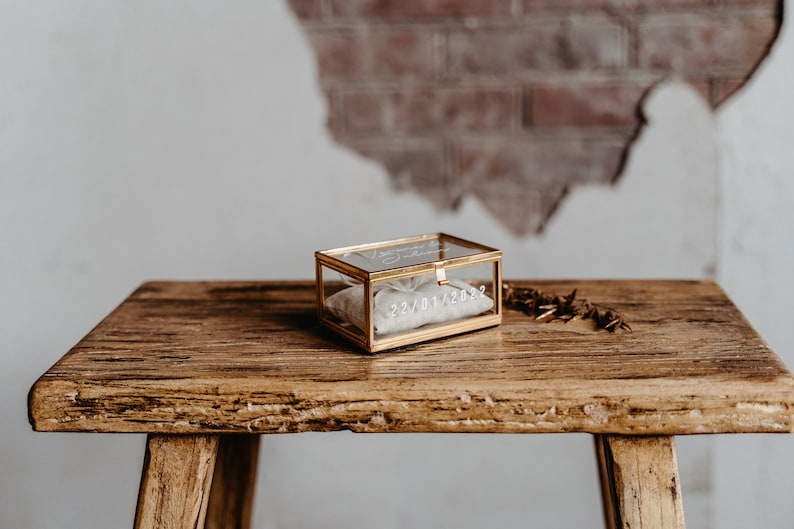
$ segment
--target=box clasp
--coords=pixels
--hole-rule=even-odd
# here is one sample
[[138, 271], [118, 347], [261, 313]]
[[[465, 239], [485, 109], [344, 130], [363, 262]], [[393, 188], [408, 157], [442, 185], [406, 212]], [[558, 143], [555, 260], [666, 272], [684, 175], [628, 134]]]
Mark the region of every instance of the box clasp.
[[434, 262], [435, 269], [436, 279], [439, 286], [441, 286], [449, 284], [449, 280], [446, 277], [446, 273], [444, 268], [445, 262]]

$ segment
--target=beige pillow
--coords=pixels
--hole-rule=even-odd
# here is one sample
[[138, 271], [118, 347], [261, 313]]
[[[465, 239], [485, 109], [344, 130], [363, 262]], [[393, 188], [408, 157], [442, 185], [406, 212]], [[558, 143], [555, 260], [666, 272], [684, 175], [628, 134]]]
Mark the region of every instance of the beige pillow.
[[[449, 285], [440, 286], [434, 281], [416, 282], [398, 281], [378, 288], [374, 296], [374, 308], [373, 315], [375, 334], [385, 335], [412, 330], [429, 324], [449, 322], [477, 315], [490, 310], [493, 306], [493, 300], [485, 294], [485, 287], [476, 288], [460, 280], [452, 280]], [[363, 285], [356, 285], [329, 296], [325, 301], [325, 308], [336, 318], [354, 325], [360, 329], [364, 330], [364, 296]]]

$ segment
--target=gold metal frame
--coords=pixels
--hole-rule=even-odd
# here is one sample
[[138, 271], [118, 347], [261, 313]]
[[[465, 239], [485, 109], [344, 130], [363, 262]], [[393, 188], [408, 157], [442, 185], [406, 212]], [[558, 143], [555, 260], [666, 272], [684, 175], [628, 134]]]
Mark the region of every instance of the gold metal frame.
[[[317, 312], [318, 318], [323, 325], [369, 352], [372, 353], [498, 325], [502, 319], [502, 251], [440, 232], [373, 243], [363, 244], [315, 252]], [[373, 287], [379, 283], [427, 274], [435, 274], [440, 285], [446, 280], [446, 271], [482, 264], [493, 263], [492, 281], [493, 287], [494, 312], [428, 328], [400, 334], [394, 337], [376, 338], [374, 330], [373, 315], [374, 308]], [[457, 245], [479, 250], [473, 255], [452, 258], [370, 272], [338, 259], [341, 255], [429, 241], [435, 239], [445, 240]], [[326, 317], [324, 313], [325, 293], [323, 278], [323, 267], [327, 268], [361, 281], [364, 287], [364, 301], [366, 309], [364, 316], [365, 331], [360, 334]]]

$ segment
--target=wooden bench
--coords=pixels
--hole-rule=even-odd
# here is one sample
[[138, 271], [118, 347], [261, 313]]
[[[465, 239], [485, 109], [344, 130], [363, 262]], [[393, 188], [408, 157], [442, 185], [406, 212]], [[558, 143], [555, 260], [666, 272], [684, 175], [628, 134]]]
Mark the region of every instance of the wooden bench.
[[431, 432], [594, 433], [607, 528], [684, 528], [684, 518], [674, 443], [675, 435], [753, 432], [790, 432], [794, 427], [794, 378], [716, 284], [706, 281], [509, 281], [512, 286], [528, 286], [565, 294], [576, 288], [580, 296], [621, 312], [634, 332], [609, 334], [586, 321], [542, 323], [518, 311], [506, 310], [502, 326], [377, 355], [364, 355], [320, 327], [316, 319], [313, 282], [148, 282], [139, 288], [35, 383], [29, 397], [30, 420], [35, 430], [55, 432], [141, 432], [149, 434], [134, 528], [249, 527], [260, 433], [350, 430], [357, 432]]

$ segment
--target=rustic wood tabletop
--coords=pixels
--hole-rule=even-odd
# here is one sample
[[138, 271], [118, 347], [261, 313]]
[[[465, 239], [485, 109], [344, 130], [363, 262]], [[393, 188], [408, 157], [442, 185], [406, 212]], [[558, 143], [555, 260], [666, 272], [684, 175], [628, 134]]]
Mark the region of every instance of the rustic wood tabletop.
[[316, 319], [314, 282], [148, 282], [139, 288], [35, 383], [28, 398], [32, 427], [42, 431], [198, 433], [262, 433], [342, 430], [364, 432], [587, 432], [601, 434], [654, 435], [743, 432], [790, 432], [794, 427], [794, 378], [717, 285], [709, 281], [604, 280], [600, 281], [523, 281], [505, 282], [565, 294], [577, 288], [578, 296], [619, 311], [633, 331], [606, 332], [587, 320], [544, 323], [516, 310], [505, 310], [502, 326], [374, 355], [365, 354], [320, 327]]

